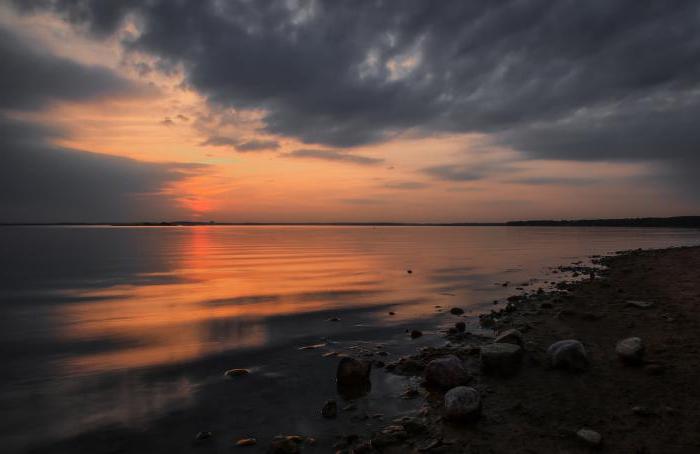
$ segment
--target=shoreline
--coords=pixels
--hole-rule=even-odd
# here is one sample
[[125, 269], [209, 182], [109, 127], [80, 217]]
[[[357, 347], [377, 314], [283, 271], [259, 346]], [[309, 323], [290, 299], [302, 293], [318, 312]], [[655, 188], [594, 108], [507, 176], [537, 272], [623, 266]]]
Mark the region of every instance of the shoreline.
[[[559, 278], [565, 273], [577, 274], [581, 281], [555, 284], [551, 290], [529, 291], [528, 297], [512, 296], [507, 307], [482, 316], [482, 324], [496, 333], [512, 328], [522, 330], [524, 353], [517, 373], [507, 377], [482, 373], [479, 351], [494, 338], [455, 329], [446, 332], [435, 326], [435, 335], [415, 341], [425, 346], [416, 354], [416, 343], [401, 340], [402, 349], [391, 352], [405, 355], [371, 371], [372, 393], [363, 399], [338, 400], [338, 418], [331, 424], [320, 416], [324, 397], [334, 397], [335, 389], [307, 389], [299, 397], [308, 401], [303, 412], [316, 417], [313, 428], [293, 434], [280, 416], [256, 421], [290, 437], [276, 441], [259, 435], [256, 446], [236, 447], [236, 441], [245, 437], [236, 428], [236, 417], [245, 418], [246, 408], [226, 393], [232, 383], [211, 383], [196, 411], [178, 410], [161, 418], [145, 430], [114, 428], [92, 431], [60, 442], [38, 447], [30, 452], [218, 452], [437, 452], [590, 452], [591, 448], [577, 438], [576, 432], [584, 427], [602, 434], [600, 449], [606, 452], [696, 452], [700, 447], [700, 412], [692, 407], [700, 398], [700, 394], [692, 389], [700, 378], [695, 347], [700, 340], [700, 314], [689, 305], [700, 299], [700, 246], [656, 250], [632, 251], [596, 259], [609, 267], [588, 279], [588, 268], [580, 264], [564, 265], [551, 272]], [[481, 392], [483, 414], [473, 423], [451, 423], [443, 418], [444, 392], [422, 386], [424, 369], [430, 360], [452, 354], [458, 356], [471, 377], [467, 384]], [[590, 355], [590, 367], [581, 374], [549, 369], [546, 350], [553, 341], [572, 338], [581, 340]], [[634, 367], [622, 366], [614, 354], [615, 341], [638, 334], [646, 343], [646, 364]], [[311, 388], [333, 377], [339, 359], [332, 357], [306, 364], [293, 364], [301, 369], [293, 380], [308, 380], [306, 387]], [[376, 338], [345, 349], [345, 355], [382, 360], [369, 351], [388, 343]], [[287, 390], [266, 389], [280, 384], [267, 378], [250, 389], [271, 405]], [[627, 306], [626, 300], [652, 301], [656, 305], [645, 309]], [[213, 430], [213, 437], [193, 441], [198, 430]], [[385, 416], [375, 412], [378, 405], [390, 409]], [[683, 299], [676, 301], [672, 295], [681, 286]], [[460, 314], [451, 316], [455, 322], [471, 320]], [[216, 361], [216, 368], [225, 369], [225, 361]], [[447, 347], [434, 344], [448, 340]], [[269, 450], [271, 441], [279, 450]]]
[[[555, 284], [556, 290], [512, 296], [507, 307], [481, 316], [481, 325], [493, 328], [495, 336], [516, 333], [522, 339], [505, 339], [500, 342], [521, 345], [521, 357], [514, 369], [509, 359], [495, 358], [500, 370], [486, 369], [485, 351], [500, 341], [450, 329], [446, 336], [450, 343], [441, 348], [425, 349], [388, 367], [403, 375], [430, 378], [430, 361], [453, 355], [458, 357], [470, 377], [463, 384], [476, 389], [482, 400], [481, 414], [476, 421], [454, 421], [446, 413], [445, 389], [437, 389], [424, 382], [417, 392], [425, 404], [419, 412], [369, 435], [368, 440], [348, 447], [356, 452], [433, 452], [437, 453], [506, 452], [592, 452], [681, 453], [700, 452], [700, 411], [697, 407], [700, 358], [696, 347], [700, 339], [700, 280], [700, 246], [667, 249], [626, 251], [593, 260], [606, 268], [597, 269], [579, 265], [558, 267], [558, 271], [587, 276], [575, 282], [565, 281]], [[585, 346], [588, 362], [583, 371], [556, 370], [547, 348], [556, 341], [577, 339]], [[643, 357], [634, 364], [624, 363], [616, 352], [616, 342], [633, 336], [641, 338], [645, 347]]]

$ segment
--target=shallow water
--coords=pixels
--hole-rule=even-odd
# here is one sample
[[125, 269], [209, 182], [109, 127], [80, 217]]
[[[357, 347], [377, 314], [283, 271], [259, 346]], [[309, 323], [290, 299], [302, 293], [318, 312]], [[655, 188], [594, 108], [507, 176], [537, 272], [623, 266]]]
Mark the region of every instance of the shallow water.
[[[534, 277], [545, 278], [549, 267], [616, 250], [700, 244], [700, 232], [693, 230], [602, 228], [471, 227], [5, 227], [0, 230], [0, 351], [4, 365], [0, 379], [0, 406], [6, 409], [0, 433], [4, 445], [12, 450], [89, 431], [106, 424], [138, 426], [166, 412], [196, 404], [200, 388], [213, 380], [208, 358], [226, 357], [225, 363], [262, 371], [269, 379], [285, 372], [269, 363], [309, 353], [300, 346], [321, 343], [325, 352], [336, 342], [374, 338], [397, 343], [406, 327], [430, 328], [445, 315], [434, 308], [459, 305], [473, 315], [514, 291], [495, 284], [506, 280], [518, 284]], [[430, 343], [430, 335], [419, 342]]]

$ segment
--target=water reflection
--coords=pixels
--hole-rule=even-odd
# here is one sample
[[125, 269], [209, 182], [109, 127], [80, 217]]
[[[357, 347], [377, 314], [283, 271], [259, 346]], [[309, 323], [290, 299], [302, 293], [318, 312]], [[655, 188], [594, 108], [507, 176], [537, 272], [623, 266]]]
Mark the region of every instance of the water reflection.
[[[400, 326], [434, 317], [436, 305], [479, 309], [512, 291], [493, 284], [502, 281], [522, 282], [543, 272], [546, 266], [561, 264], [572, 258], [629, 248], [697, 244], [698, 232], [687, 230], [513, 228], [223, 227], [170, 228], [5, 228], [0, 231], [0, 308], [0, 351], [7, 366], [1, 375], [0, 405], [13, 409], [2, 438], [20, 441], [33, 435], [22, 427], [46, 426], [47, 436], [74, 433], [108, 421], [130, 423], [162, 411], [173, 404], [187, 405], [198, 382], [186, 365], [223, 352], [256, 352], [255, 361], [266, 362], [265, 350], [277, 346], [295, 351], [310, 340], [377, 327]], [[181, 364], [176, 373], [153, 379], [149, 371]], [[32, 415], [21, 409], [32, 405]], [[333, 316], [341, 322], [327, 322]], [[256, 366], [248, 363], [233, 366]]]

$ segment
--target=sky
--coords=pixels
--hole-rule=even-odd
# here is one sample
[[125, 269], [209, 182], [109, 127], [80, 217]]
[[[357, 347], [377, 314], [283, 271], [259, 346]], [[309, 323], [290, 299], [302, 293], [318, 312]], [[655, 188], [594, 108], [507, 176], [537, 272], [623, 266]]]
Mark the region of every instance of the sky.
[[0, 0], [0, 222], [127, 222], [177, 220], [240, 222], [481, 222], [516, 220], [689, 215], [700, 213], [700, 8], [698, 1], [589, 0], [416, 1], [224, 0]]

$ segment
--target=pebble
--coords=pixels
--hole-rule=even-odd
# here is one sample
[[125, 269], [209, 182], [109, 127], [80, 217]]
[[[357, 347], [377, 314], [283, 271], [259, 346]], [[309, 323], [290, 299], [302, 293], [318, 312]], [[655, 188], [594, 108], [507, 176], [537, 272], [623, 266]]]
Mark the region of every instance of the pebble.
[[331, 317], [333, 318], [329, 318], [328, 321], [333, 322], [339, 322], [340, 320], [340, 318], [336, 317]]
[[574, 371], [581, 371], [588, 367], [589, 361], [587, 353], [582, 343], [577, 340], [570, 339], [558, 341], [548, 347], [547, 352], [551, 366], [555, 368], [566, 369]]
[[597, 432], [589, 429], [581, 428], [576, 434], [579, 439], [585, 443], [591, 446], [599, 446], [602, 441], [602, 436]]
[[427, 383], [442, 389], [448, 389], [463, 385], [469, 382], [471, 378], [467, 371], [464, 367], [461, 360], [453, 354], [445, 357], [432, 360], [428, 364], [425, 369], [425, 378]]
[[654, 302], [637, 301], [633, 300], [629, 300], [625, 302], [625, 307], [632, 307], [636, 308], [645, 309], [650, 308], [654, 306]]
[[212, 437], [212, 432], [208, 431], [201, 431], [196, 434], [195, 439], [196, 441], [200, 441], [208, 439]]
[[296, 454], [301, 452], [298, 444], [293, 441], [286, 438], [286, 437], [279, 436], [274, 438], [267, 452], [269, 454]]
[[247, 369], [238, 368], [236, 369], [232, 369], [228, 370], [224, 373], [225, 377], [230, 378], [245, 376], [249, 374], [251, 372]]
[[329, 400], [327, 401], [326, 401], [322, 408], [321, 412], [323, 417], [327, 419], [331, 419], [336, 417], [337, 415], [337, 404], [335, 400]]
[[507, 343], [495, 343], [482, 346], [480, 354], [482, 366], [485, 372], [496, 373], [505, 376], [510, 376], [516, 374], [520, 366], [522, 358], [522, 348], [518, 345]]
[[237, 441], [236, 441], [235, 445], [238, 446], [242, 447], [247, 446], [252, 446], [257, 444], [257, 440], [254, 438], [244, 438]]
[[479, 392], [475, 388], [464, 386], [459, 386], [449, 390], [444, 396], [445, 414], [446, 418], [453, 420], [464, 421], [472, 421], [478, 418], [481, 412], [481, 400]]
[[460, 322], [462, 321], [455, 323], [455, 327], [458, 332], [465, 332], [466, 330], [466, 326], [465, 322]]
[[342, 357], [338, 365], [336, 376], [338, 385], [345, 386], [362, 385], [368, 383], [371, 369], [371, 363], [350, 357]]
[[619, 341], [616, 345], [615, 351], [622, 362], [629, 364], [638, 364], [642, 362], [644, 354], [644, 346], [640, 337], [631, 337]]
[[450, 309], [450, 313], [454, 315], [462, 315], [464, 312], [464, 310], [458, 307], [454, 307]]
[[515, 329], [510, 329], [503, 332], [495, 338], [494, 343], [506, 343], [513, 344], [521, 346], [523, 345], [523, 338], [522, 334], [519, 330]]
[[414, 339], [421, 337], [423, 334], [421, 331], [417, 330], [413, 330], [410, 332], [410, 336], [413, 340]]

